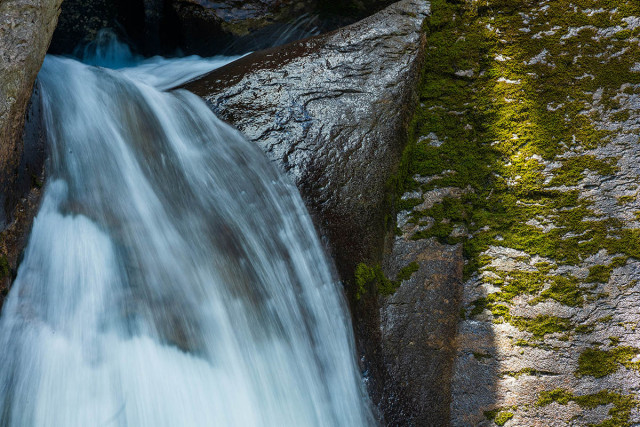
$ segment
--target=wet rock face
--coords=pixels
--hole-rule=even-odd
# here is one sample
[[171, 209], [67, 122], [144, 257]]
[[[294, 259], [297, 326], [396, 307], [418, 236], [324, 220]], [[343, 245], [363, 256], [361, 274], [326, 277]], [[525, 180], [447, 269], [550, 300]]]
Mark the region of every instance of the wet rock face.
[[171, 9], [181, 36], [181, 47], [184, 51], [202, 54], [210, 54], [220, 52], [222, 46], [225, 52], [238, 53], [253, 51], [279, 45], [347, 25], [376, 12], [390, 4], [391, 0], [350, 0], [341, 2], [318, 0], [266, 0], [213, 2], [205, 0], [172, 0]]
[[285, 25], [316, 9], [313, 1], [228, 1], [214, 2], [202, 0], [65, 0], [49, 53], [60, 54], [70, 54], [79, 46], [94, 40], [99, 30], [109, 27], [122, 39], [127, 41], [138, 52], [149, 55], [158, 54], [172, 55], [180, 53], [208, 56], [222, 52], [244, 52], [267, 47], [282, 42], [290, 41], [307, 35], [315, 26], [311, 20], [300, 19], [296, 28], [290, 28]]
[[428, 3], [417, 0], [404, 0], [371, 17], [336, 32], [250, 55], [185, 86], [189, 90], [203, 97], [215, 113], [241, 130], [287, 172], [300, 189], [319, 227], [330, 241], [340, 273], [350, 281], [355, 264], [364, 260], [379, 259], [385, 230], [385, 215], [388, 211], [385, 188], [397, 165], [406, 139], [406, 127], [423, 47], [420, 28], [428, 12]]
[[37, 109], [39, 104], [37, 100], [31, 103], [30, 112], [26, 117], [27, 125], [25, 129], [25, 113], [31, 97], [36, 76], [40, 68], [56, 25], [61, 0], [5, 0], [0, 5], [0, 234], [0, 292], [4, 293], [18, 258], [22, 237], [11, 237], [17, 229], [28, 228], [30, 223], [25, 214], [31, 205], [37, 205], [37, 197], [34, 199], [42, 172], [43, 149], [38, 128], [39, 116]]
[[[421, 26], [429, 11], [429, 4], [420, 0], [404, 0], [362, 21], [338, 31], [269, 50], [254, 53], [185, 86], [189, 90], [203, 97], [217, 115], [237, 127], [288, 173], [300, 190], [320, 232], [327, 239], [341, 276], [347, 284], [352, 284], [356, 264], [363, 262], [380, 263], [391, 210], [388, 184], [395, 174], [407, 136], [408, 120], [412, 113], [416, 86], [424, 47]], [[391, 308], [382, 315], [403, 319], [399, 330], [385, 323], [383, 347], [380, 325], [380, 302], [374, 292], [356, 301], [355, 290], [349, 287], [358, 345], [364, 355], [371, 395], [386, 418], [400, 420], [405, 413], [418, 414], [416, 407], [425, 405], [416, 401], [425, 397], [423, 376], [408, 387], [399, 387], [409, 373], [390, 359], [401, 354], [403, 363], [419, 370], [426, 356], [416, 359], [426, 344], [419, 336], [430, 322], [413, 318], [411, 313], [397, 314]], [[420, 349], [410, 354], [404, 352], [406, 341], [414, 333]], [[424, 302], [423, 287], [408, 298]], [[431, 274], [423, 269], [416, 276], [417, 283]], [[388, 357], [389, 363], [383, 364], [383, 357]]]
[[376, 12], [392, 2], [388, 0], [351, 0], [340, 2], [317, 0], [260, 0], [242, 1], [234, 0], [220, 1], [198, 0], [65, 0], [50, 52], [57, 54], [71, 54], [77, 46], [92, 41], [101, 28], [110, 28], [142, 54], [153, 55], [197, 54], [207, 56], [223, 53], [242, 53], [279, 45], [347, 25]]
[[304, 18], [299, 21], [300, 25], [288, 33], [285, 24], [294, 21], [298, 17], [312, 12], [314, 8], [314, 1], [285, 0], [241, 1], [212, 2], [204, 0], [173, 0], [170, 5], [181, 40], [180, 47], [186, 52], [196, 52], [202, 55], [214, 54], [222, 51], [235, 53], [261, 49], [303, 37], [314, 31], [314, 24], [311, 19], [305, 21]]
[[147, 44], [159, 41], [150, 39], [157, 38], [158, 27], [151, 35], [149, 29], [154, 23], [152, 16], [145, 18], [145, 8], [156, 13], [157, 5], [152, 4], [152, 0], [94, 0], [64, 0], [62, 6], [58, 24], [54, 33], [50, 48], [50, 53], [57, 54], [70, 54], [78, 45], [93, 40], [99, 31], [104, 28], [111, 28], [124, 38], [135, 44], [140, 48], [144, 48], [142, 41], [147, 35], [149, 39]]

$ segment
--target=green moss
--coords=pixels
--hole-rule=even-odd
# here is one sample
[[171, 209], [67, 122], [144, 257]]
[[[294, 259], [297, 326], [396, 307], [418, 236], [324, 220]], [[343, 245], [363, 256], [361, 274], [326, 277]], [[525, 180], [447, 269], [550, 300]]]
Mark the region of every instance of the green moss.
[[409, 210], [422, 203], [424, 201], [420, 198], [410, 198], [408, 199], [401, 199], [398, 203], [397, 209], [398, 211]]
[[419, 264], [416, 262], [411, 262], [411, 263], [400, 270], [397, 275], [396, 280], [398, 281], [402, 281], [409, 280], [413, 274], [419, 270]]
[[524, 347], [539, 348], [540, 346], [540, 344], [523, 339], [518, 339], [514, 344], [515, 346]]
[[[619, 221], [599, 217], [577, 190], [557, 191], [555, 187], [576, 185], [587, 171], [600, 175], [610, 175], [618, 171], [616, 158], [599, 158], [590, 154], [576, 155], [574, 150], [601, 146], [612, 134], [595, 128], [596, 113], [583, 114], [595, 89], [603, 88], [603, 99], [608, 102], [623, 83], [640, 81], [640, 77], [626, 72], [615, 73], [613, 69], [627, 69], [635, 62], [633, 54], [627, 53], [604, 65], [595, 59], [594, 54], [604, 51], [610, 41], [595, 41], [592, 30], [582, 30], [578, 36], [559, 43], [557, 36], [533, 40], [529, 34], [513, 30], [522, 26], [519, 10], [528, 10], [527, 2], [513, 3], [490, 1], [485, 5], [437, 0], [432, 3], [433, 16], [428, 25], [427, 34], [431, 54], [427, 55], [421, 87], [421, 106], [416, 112], [412, 127], [414, 138], [434, 132], [444, 143], [438, 148], [425, 143], [413, 144], [408, 175], [438, 176], [427, 184], [411, 183], [425, 191], [437, 187], [452, 186], [467, 190], [460, 198], [448, 198], [426, 211], [412, 213], [412, 221], [417, 224], [429, 217], [434, 219], [434, 226], [411, 237], [415, 239], [435, 237], [444, 243], [464, 242], [465, 278], [483, 266], [482, 255], [493, 243], [554, 260], [539, 268], [540, 275], [549, 276], [552, 264], [577, 264], [602, 249], [631, 256], [639, 254], [632, 243], [638, 236], [637, 230], [625, 229]], [[535, 302], [552, 299], [570, 306], [580, 306], [585, 300], [577, 279], [568, 277], [552, 283]], [[543, 289], [534, 289], [522, 283], [511, 283], [496, 300], [510, 301], [514, 294], [535, 294]], [[546, 48], [556, 67], [539, 64], [527, 66], [522, 65]], [[585, 25], [605, 25], [599, 13], [587, 18], [578, 12], [570, 16]], [[568, 2], [561, 1], [549, 6], [564, 20], [559, 25], [567, 25]], [[450, 237], [456, 224], [463, 225], [474, 237], [467, 240]], [[549, 181], [540, 158], [560, 162]], [[547, 221], [556, 227], [547, 232], [527, 223], [531, 220]], [[474, 78], [458, 78], [455, 71], [473, 70]], [[492, 27], [501, 28], [502, 37], [487, 28], [490, 16], [499, 20], [490, 22]], [[597, 73], [593, 79], [577, 78], [595, 69]], [[497, 53], [505, 53], [511, 60], [495, 61]], [[601, 270], [591, 278], [604, 279], [607, 271]], [[521, 84], [506, 84], [500, 78], [516, 80]], [[562, 52], [574, 49], [574, 54], [567, 56]], [[548, 277], [537, 283], [551, 282]]]
[[585, 170], [590, 170], [601, 175], [611, 175], [619, 169], [615, 165], [616, 159], [611, 159], [601, 160], [591, 155], [584, 155], [582, 156], [572, 157], [564, 161], [561, 167], [555, 171], [555, 175], [550, 184], [551, 186], [566, 185], [576, 185], [583, 176]]
[[513, 413], [508, 411], [503, 411], [505, 412], [501, 412], [495, 417], [494, 421], [496, 425], [500, 426], [504, 426], [508, 420], [510, 420], [514, 415]]
[[473, 355], [475, 359], [482, 361], [482, 360], [492, 358], [492, 356], [491, 355], [487, 353], [477, 352], [473, 352]]
[[598, 319], [597, 320], [598, 323], [608, 323], [612, 321], [613, 317], [612, 315], [606, 315], [608, 316], [604, 316]]
[[531, 301], [531, 304], [550, 299], [554, 300], [571, 307], [582, 306], [584, 302], [584, 291], [578, 286], [579, 282], [575, 277], [571, 276], [566, 277], [562, 276], [552, 276], [550, 287], [542, 292], [538, 297]]
[[612, 120], [616, 122], [623, 122], [629, 120], [629, 119], [631, 115], [629, 111], [627, 110], [622, 110], [620, 111], [615, 113], [611, 115], [611, 120]]
[[580, 334], [588, 334], [593, 332], [595, 328], [594, 325], [590, 324], [582, 324], [584, 325], [579, 325], [574, 328], [575, 333]]
[[378, 264], [371, 267], [363, 263], [359, 263], [356, 267], [355, 271], [356, 297], [357, 300], [361, 299], [364, 294], [375, 289], [377, 294], [387, 296], [393, 294], [400, 285], [402, 281], [407, 280], [420, 268], [418, 262], [412, 262], [400, 270], [395, 281], [388, 279], [382, 270], [382, 267]]
[[375, 270], [363, 263], [361, 263], [356, 266], [355, 273], [356, 295], [356, 299], [359, 300], [369, 290], [370, 284], [376, 280], [376, 274]]
[[391, 282], [384, 274], [380, 265], [376, 265], [371, 267], [363, 263], [361, 263], [356, 266], [355, 272], [356, 294], [356, 299], [360, 299], [366, 293], [375, 290], [383, 294], [389, 294], [395, 292], [395, 287]]
[[589, 274], [587, 278], [586, 277], [586, 282], [597, 282], [606, 283], [609, 281], [613, 268], [609, 266], [601, 265], [596, 265], [589, 268]]
[[503, 426], [515, 415], [510, 411], [517, 409], [514, 407], [510, 407], [508, 408], [497, 408], [489, 411], [485, 411], [484, 415], [486, 419], [491, 420], [498, 426]]
[[624, 346], [608, 350], [602, 350], [594, 348], [590, 348], [583, 351], [580, 355], [578, 361], [578, 367], [574, 374], [578, 377], [588, 375], [596, 378], [600, 378], [613, 373], [617, 371], [621, 365], [625, 366], [629, 368], [638, 369], [637, 363], [630, 362], [634, 357], [640, 353], [640, 349], [632, 347]]
[[593, 394], [578, 396], [564, 389], [557, 389], [549, 391], [541, 392], [535, 406], [543, 407], [554, 402], [564, 405], [570, 402], [574, 402], [582, 408], [591, 409], [605, 405], [613, 405], [607, 414], [611, 417], [592, 427], [623, 427], [631, 425], [629, 420], [632, 410], [638, 406], [638, 402], [634, 395], [623, 395], [616, 392], [605, 390]]
[[473, 317], [478, 315], [482, 313], [486, 309], [488, 305], [488, 301], [487, 298], [480, 298], [475, 301], [472, 304], [473, 307], [470, 313], [470, 316]]
[[574, 398], [573, 394], [565, 390], [561, 389], [555, 389], [551, 391], [541, 392], [535, 406], [541, 407], [545, 406], [551, 403], [556, 402], [562, 405], [565, 405]]
[[617, 198], [617, 203], [620, 205], [625, 205], [634, 201], [635, 201], [636, 197], [637, 196], [632, 196], [626, 195], [628, 196], [621, 196]]
[[534, 338], [539, 339], [543, 339], [547, 334], [570, 331], [572, 328], [571, 322], [567, 319], [546, 315], [540, 315], [531, 319], [522, 317], [514, 318], [510, 322], [520, 330], [529, 332], [533, 334]]

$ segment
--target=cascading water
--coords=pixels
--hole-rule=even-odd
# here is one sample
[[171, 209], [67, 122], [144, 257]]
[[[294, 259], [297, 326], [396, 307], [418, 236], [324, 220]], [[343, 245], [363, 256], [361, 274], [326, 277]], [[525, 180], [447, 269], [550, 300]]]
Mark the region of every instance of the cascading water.
[[[217, 119], [200, 99], [184, 90], [171, 93], [159, 91], [193, 76], [220, 65], [221, 61], [155, 59], [115, 71], [91, 66], [69, 59], [47, 56], [40, 77], [50, 152], [48, 180], [26, 252], [0, 321], [0, 426], [151, 426], [360, 426], [374, 423], [355, 362], [349, 319], [340, 292], [296, 188], [265, 159], [264, 155], [237, 132]], [[110, 51], [108, 60], [119, 61], [118, 52]]]

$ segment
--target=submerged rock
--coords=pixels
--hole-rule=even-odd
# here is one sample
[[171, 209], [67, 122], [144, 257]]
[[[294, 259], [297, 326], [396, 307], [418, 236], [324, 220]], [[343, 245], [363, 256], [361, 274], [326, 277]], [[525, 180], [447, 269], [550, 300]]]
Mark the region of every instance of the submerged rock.
[[35, 95], [26, 119], [27, 125], [25, 129], [25, 115], [32, 93], [36, 76], [40, 68], [56, 25], [61, 0], [5, 0], [0, 5], [0, 204], [0, 291], [5, 293], [22, 247], [36, 207], [42, 172], [43, 149], [39, 127], [39, 101]]

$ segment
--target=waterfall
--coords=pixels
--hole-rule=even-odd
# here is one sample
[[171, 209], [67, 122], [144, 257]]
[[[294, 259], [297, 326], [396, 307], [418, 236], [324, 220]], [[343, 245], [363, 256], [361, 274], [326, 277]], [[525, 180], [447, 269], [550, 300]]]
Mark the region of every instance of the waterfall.
[[374, 423], [356, 362], [350, 320], [339, 288], [296, 187], [239, 133], [215, 117], [202, 100], [187, 91], [164, 92], [168, 88], [225, 63], [222, 59], [139, 60], [133, 57], [118, 63], [120, 53], [110, 49], [107, 64], [118, 69], [95, 67], [72, 59], [48, 56], [39, 75], [50, 152], [47, 183], [25, 254], [0, 319], [0, 426], [109, 426], [360, 426]]

